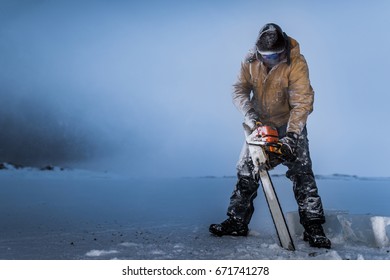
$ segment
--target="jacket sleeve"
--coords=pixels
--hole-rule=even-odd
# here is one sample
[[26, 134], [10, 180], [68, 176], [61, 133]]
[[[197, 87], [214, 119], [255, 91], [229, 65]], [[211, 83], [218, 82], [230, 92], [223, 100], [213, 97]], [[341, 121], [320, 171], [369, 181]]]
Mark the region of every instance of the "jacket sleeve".
[[233, 84], [233, 91], [232, 95], [233, 103], [240, 112], [244, 115], [253, 107], [251, 103], [251, 93], [253, 86], [251, 82], [250, 72], [249, 68], [251, 63], [245, 61], [241, 63], [241, 68], [240, 73], [235, 84]]
[[293, 132], [299, 135], [305, 127], [307, 120], [308, 116], [313, 110], [314, 96], [314, 92], [311, 86], [309, 78], [309, 72], [307, 64], [305, 59], [302, 55], [298, 58], [292, 62], [290, 75], [289, 82], [289, 87], [288, 91], [289, 95], [289, 104], [291, 109], [287, 129], [288, 132]]

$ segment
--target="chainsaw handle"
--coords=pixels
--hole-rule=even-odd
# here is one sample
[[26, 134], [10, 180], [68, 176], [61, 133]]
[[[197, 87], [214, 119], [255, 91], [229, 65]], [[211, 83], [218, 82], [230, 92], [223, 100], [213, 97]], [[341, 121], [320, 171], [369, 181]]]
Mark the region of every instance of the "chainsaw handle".
[[246, 139], [252, 132], [250, 128], [247, 124], [243, 123], [242, 124], [244, 129], [245, 137]]

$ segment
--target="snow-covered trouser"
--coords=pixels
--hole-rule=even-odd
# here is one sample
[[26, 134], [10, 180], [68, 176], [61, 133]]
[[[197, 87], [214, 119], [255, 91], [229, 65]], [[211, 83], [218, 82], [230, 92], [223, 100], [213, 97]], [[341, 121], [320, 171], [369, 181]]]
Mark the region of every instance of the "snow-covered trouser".
[[[322, 203], [318, 191], [312, 168], [312, 163], [310, 158], [309, 147], [306, 127], [299, 137], [296, 153], [297, 159], [292, 162], [281, 162], [289, 168], [285, 175], [293, 182], [293, 190], [297, 202], [301, 225], [306, 225], [314, 223], [323, 224], [325, 220]], [[245, 142], [237, 166], [238, 176], [238, 180], [230, 200], [230, 204], [228, 208], [228, 215], [245, 223], [249, 224], [251, 218], [254, 210], [253, 201], [257, 195], [258, 183], [253, 176], [253, 164], [251, 160], [248, 148]], [[281, 138], [286, 134], [286, 126], [277, 129]]]

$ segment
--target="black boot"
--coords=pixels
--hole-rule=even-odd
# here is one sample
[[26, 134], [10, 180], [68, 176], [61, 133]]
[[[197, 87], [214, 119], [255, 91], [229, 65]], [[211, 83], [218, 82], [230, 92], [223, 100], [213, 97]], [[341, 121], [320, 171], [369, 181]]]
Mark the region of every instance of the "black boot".
[[230, 217], [224, 221], [220, 224], [214, 224], [210, 225], [209, 231], [213, 234], [220, 237], [224, 235], [241, 236], [247, 236], [249, 230], [247, 225], [231, 217]]
[[331, 241], [326, 237], [321, 224], [311, 224], [306, 226], [305, 225], [305, 230], [303, 236], [304, 241], [308, 241], [310, 246], [313, 247], [322, 248], [326, 248], [330, 249], [331, 247]]

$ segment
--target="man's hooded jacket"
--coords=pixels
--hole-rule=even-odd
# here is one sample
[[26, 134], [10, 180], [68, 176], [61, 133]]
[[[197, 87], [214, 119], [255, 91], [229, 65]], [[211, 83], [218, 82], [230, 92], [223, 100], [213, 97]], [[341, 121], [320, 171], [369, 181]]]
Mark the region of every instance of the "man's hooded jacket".
[[286, 36], [288, 42], [287, 55], [285, 59], [275, 66], [268, 72], [266, 67], [261, 60], [260, 55], [255, 51], [250, 51], [246, 58], [241, 65], [241, 70], [237, 81], [233, 86], [233, 101], [235, 105], [244, 115], [252, 108], [258, 113], [262, 123], [279, 127], [287, 124], [287, 132], [293, 132], [299, 135], [305, 127], [308, 115], [313, 111], [314, 92], [310, 84], [308, 67], [305, 58], [300, 52], [299, 44], [295, 39]]

